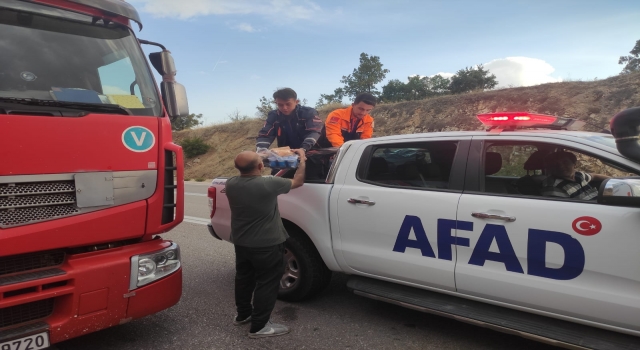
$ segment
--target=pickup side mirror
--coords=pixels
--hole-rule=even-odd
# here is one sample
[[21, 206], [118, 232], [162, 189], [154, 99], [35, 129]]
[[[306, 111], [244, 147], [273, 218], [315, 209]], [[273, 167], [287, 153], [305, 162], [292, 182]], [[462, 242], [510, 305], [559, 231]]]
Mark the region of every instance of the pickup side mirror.
[[640, 207], [640, 178], [636, 177], [637, 178], [612, 178], [604, 180], [600, 186], [598, 194], [598, 203], [608, 205], [635, 207]]
[[612, 135], [615, 137], [618, 151], [623, 155], [635, 161], [640, 161], [640, 107], [634, 107], [620, 112], [613, 117], [610, 122], [610, 127]]
[[165, 49], [164, 51], [149, 54], [150, 61], [154, 67], [162, 77], [163, 79], [160, 85], [164, 105], [171, 119], [173, 120], [178, 117], [185, 117], [189, 115], [189, 111], [186, 90], [184, 86], [175, 81], [175, 76], [177, 72], [174, 61], [169, 51]]

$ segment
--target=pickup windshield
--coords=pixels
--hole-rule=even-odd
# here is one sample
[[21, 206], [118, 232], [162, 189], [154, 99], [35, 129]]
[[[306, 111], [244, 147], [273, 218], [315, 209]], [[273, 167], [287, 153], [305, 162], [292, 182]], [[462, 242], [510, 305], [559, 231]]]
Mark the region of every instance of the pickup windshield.
[[[0, 98], [6, 103], [19, 100], [24, 104], [26, 99], [57, 101], [58, 105], [76, 103], [75, 107], [85, 105], [88, 112], [113, 114], [113, 110], [123, 106], [134, 115], [151, 116], [161, 116], [162, 109], [152, 77], [136, 38], [127, 26], [52, 7], [15, 0], [3, 0], [0, 4], [0, 89]], [[87, 104], [110, 105], [116, 108], [92, 108]]]

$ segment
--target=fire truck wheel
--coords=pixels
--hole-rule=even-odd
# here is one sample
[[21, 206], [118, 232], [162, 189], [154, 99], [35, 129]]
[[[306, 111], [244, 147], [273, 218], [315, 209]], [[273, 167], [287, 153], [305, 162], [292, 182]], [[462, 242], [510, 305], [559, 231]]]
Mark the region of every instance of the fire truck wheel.
[[329, 283], [331, 279], [331, 272], [326, 266], [317, 250], [310, 239], [302, 232], [288, 228], [289, 239], [285, 243], [284, 261], [285, 269], [280, 285], [278, 296], [281, 300], [292, 301], [298, 301], [310, 298], [325, 288]]

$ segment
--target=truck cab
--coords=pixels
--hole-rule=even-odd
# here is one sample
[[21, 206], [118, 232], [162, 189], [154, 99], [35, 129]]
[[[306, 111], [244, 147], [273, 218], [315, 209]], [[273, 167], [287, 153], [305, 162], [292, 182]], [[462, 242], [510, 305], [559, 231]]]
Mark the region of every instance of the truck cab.
[[[0, 169], [0, 349], [40, 349], [61, 341], [139, 318], [163, 310], [177, 303], [181, 296], [182, 276], [179, 246], [175, 243], [160, 237], [183, 220], [183, 150], [172, 142], [170, 118], [189, 114], [184, 87], [175, 82], [176, 69], [170, 54], [162, 45], [137, 39], [132, 24], [141, 22], [136, 9], [121, 0], [51, 0], [31, 1], [5, 0], [0, 3]], [[163, 79], [159, 90], [141, 48], [141, 42], [159, 46], [161, 51], [150, 54], [149, 59]]]

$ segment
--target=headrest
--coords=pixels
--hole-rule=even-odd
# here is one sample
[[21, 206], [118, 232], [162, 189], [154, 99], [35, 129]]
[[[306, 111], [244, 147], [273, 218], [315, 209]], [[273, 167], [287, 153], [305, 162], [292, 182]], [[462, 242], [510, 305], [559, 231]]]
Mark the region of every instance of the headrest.
[[550, 151], [544, 150], [538, 150], [531, 154], [523, 166], [525, 170], [541, 170], [545, 168], [545, 164], [544, 160], [546, 156], [550, 153]]
[[400, 178], [409, 180], [419, 178], [420, 176], [419, 170], [417, 166], [414, 162], [408, 162], [397, 167], [396, 170]]
[[500, 153], [496, 152], [486, 152], [485, 159], [485, 175], [492, 175], [498, 172], [502, 167], [502, 158]]
[[388, 172], [388, 166], [387, 162], [384, 158], [378, 157], [372, 157], [371, 160], [369, 167], [369, 175], [374, 174], [379, 174]]

